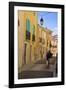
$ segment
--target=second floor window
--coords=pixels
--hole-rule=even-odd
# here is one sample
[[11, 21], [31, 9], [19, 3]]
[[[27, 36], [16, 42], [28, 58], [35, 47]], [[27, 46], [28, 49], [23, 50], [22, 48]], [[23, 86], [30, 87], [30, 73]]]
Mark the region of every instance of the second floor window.
[[27, 17], [26, 22], [26, 39], [30, 40], [30, 21]]
[[33, 24], [32, 33], [32, 41], [35, 41], [35, 26]]
[[27, 17], [26, 22], [26, 31], [30, 32], [30, 21]]

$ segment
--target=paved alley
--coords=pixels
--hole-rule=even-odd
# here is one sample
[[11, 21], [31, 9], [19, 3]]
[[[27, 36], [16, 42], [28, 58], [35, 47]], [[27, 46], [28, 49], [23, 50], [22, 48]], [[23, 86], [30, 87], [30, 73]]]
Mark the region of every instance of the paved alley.
[[55, 72], [56, 74], [56, 69], [55, 60], [56, 62], [55, 58], [52, 58], [50, 64], [49, 68], [48, 66], [47, 68], [46, 61], [44, 60], [40, 60], [36, 62], [37, 63], [30, 65], [32, 66], [25, 65], [22, 69], [22, 70], [19, 74], [18, 76], [20, 76], [17, 78], [21, 79], [34, 78], [42, 78], [55, 77], [53, 76], [57, 77], [56, 76]]

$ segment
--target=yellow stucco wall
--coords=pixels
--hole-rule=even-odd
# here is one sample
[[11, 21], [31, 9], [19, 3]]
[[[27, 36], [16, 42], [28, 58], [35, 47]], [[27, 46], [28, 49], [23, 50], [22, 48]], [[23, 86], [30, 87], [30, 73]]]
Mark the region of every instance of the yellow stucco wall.
[[[34, 58], [34, 47], [36, 44], [36, 37], [37, 25], [37, 13], [35, 12], [30, 11], [26, 11], [25, 13], [24, 11], [24, 21], [26, 21], [27, 18], [29, 18], [30, 22], [30, 27], [31, 37], [29, 42], [28, 43], [28, 47], [30, 48], [27, 48], [27, 54], [26, 58], [27, 64], [29, 64], [35, 61]], [[32, 30], [33, 26], [32, 28], [33, 24], [35, 27], [35, 42], [32, 41]], [[25, 42], [27, 42], [26, 40]], [[29, 52], [29, 56], [28, 54]], [[26, 23], [27, 22], [25, 22], [25, 23]], [[31, 50], [31, 51], [30, 52], [30, 50]]]
[[[51, 38], [51, 35], [48, 31], [48, 30], [38, 25], [37, 14], [37, 12], [31, 11], [18, 11], [18, 18], [19, 22], [18, 31], [18, 64], [19, 72], [20, 70], [24, 64], [29, 64], [34, 63], [38, 60], [41, 60], [43, 58], [43, 54], [46, 54], [47, 49], [49, 46], [49, 44], [48, 45], [47, 47], [47, 39], [48, 41], [49, 42], [50, 42]], [[31, 32], [30, 40], [26, 40], [26, 21], [27, 17], [30, 21], [30, 34]], [[32, 41], [32, 30], [34, 24], [35, 28], [35, 41]], [[40, 36], [41, 37], [43, 41], [44, 38], [45, 42], [44, 43], [40, 43], [39, 40]], [[25, 54], [25, 43], [26, 45], [26, 57]], [[26, 62], [25, 60], [26, 58]]]
[[[18, 65], [19, 69], [22, 67], [24, 63], [24, 44], [26, 43], [27, 44], [26, 49], [26, 64], [31, 64], [29, 63], [35, 62], [35, 56], [34, 58], [35, 52], [34, 54], [35, 50], [36, 43], [37, 37], [36, 39], [37, 25], [37, 20], [36, 16], [37, 18], [37, 13], [32, 11], [18, 11], [18, 18], [19, 22], [18, 31]], [[26, 40], [25, 38], [26, 30], [26, 19], [29, 18], [30, 22], [30, 31], [31, 35], [30, 40]], [[35, 40], [33, 43], [32, 38], [32, 30], [33, 26], [32, 28], [33, 24], [35, 27]], [[30, 52], [30, 50], [31, 50], [31, 51]], [[31, 56], [30, 57], [30, 55], [31, 55]], [[19, 71], [20, 71], [21, 70], [19, 70]]]
[[25, 29], [23, 21], [24, 21], [24, 13], [23, 13], [20, 11], [18, 11], [18, 18], [19, 22], [18, 31], [18, 64], [19, 72], [21, 68], [23, 63], [24, 54], [23, 50], [24, 52], [24, 29]]
[[[42, 27], [42, 26], [38, 25], [38, 39], [40, 37], [42, 38], [42, 40], [44, 40], [44, 43], [41, 43], [41, 46], [40, 47], [42, 47], [42, 52], [44, 56], [43, 57], [45, 57], [45, 56], [48, 50], [50, 49], [50, 42], [51, 42], [52, 32], [46, 28]], [[48, 43], [47, 43], [48, 40]], [[43, 42], [43, 41], [42, 41]]]

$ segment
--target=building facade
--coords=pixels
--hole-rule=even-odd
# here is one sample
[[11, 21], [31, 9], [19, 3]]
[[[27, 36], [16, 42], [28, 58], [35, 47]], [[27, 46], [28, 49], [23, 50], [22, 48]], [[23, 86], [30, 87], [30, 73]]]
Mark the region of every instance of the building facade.
[[19, 9], [18, 14], [18, 69], [20, 73], [20, 68], [21, 70], [22, 66], [27, 64], [29, 65], [33, 63], [34, 63], [39, 60], [43, 60], [47, 52], [50, 48], [51, 36], [52, 32], [46, 28], [42, 27], [39, 25], [38, 24], [37, 16], [37, 12], [31, 11], [20, 11]]
[[52, 35], [51, 46], [51, 50], [53, 54], [53, 56], [56, 56], [58, 53], [58, 35], [54, 35], [53, 37]]
[[36, 39], [37, 27], [37, 13], [32, 11], [18, 11], [18, 66], [20, 69], [23, 65], [33, 63], [31, 62], [35, 62], [35, 57], [36, 59], [35, 55], [36, 56], [35, 50], [36, 46], [35, 48], [36, 44], [37, 37]]
[[47, 29], [48, 28], [41, 27], [43, 26], [38, 25], [38, 35], [37, 33], [38, 37], [38, 40], [37, 38], [38, 42], [38, 48], [39, 46], [38, 50], [40, 51], [37, 51], [41, 53], [37, 54], [41, 57], [38, 59], [42, 59], [41, 60], [45, 58], [46, 56], [47, 51], [50, 49], [51, 40], [52, 36], [52, 31]]

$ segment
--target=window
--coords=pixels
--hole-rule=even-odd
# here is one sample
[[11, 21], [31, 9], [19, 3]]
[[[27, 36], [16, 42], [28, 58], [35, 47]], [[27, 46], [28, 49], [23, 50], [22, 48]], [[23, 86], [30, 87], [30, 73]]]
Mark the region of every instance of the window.
[[30, 21], [27, 17], [26, 22], [26, 39], [30, 40]]
[[29, 33], [30, 31], [30, 21], [27, 17], [26, 22], [26, 29]]
[[35, 26], [33, 24], [32, 33], [32, 41], [35, 41]]
[[39, 42], [42, 43], [42, 39], [43, 38], [39, 37]]
[[45, 39], [42, 39], [42, 44], [45, 44]]

